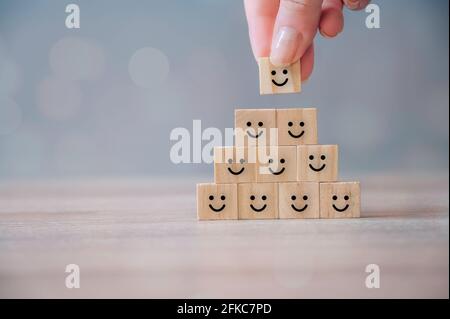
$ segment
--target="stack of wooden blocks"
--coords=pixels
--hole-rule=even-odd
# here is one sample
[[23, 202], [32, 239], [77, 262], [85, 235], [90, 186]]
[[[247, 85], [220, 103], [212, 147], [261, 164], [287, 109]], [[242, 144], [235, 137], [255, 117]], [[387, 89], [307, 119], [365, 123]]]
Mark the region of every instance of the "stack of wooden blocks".
[[[219, 147], [214, 149], [214, 183], [197, 184], [197, 215], [200, 220], [252, 219], [356, 218], [360, 216], [360, 182], [338, 182], [338, 145], [318, 145], [317, 128], [317, 110], [313, 108], [293, 108], [289, 109], [244, 109], [235, 111], [235, 147]], [[301, 70], [300, 60], [288, 66], [278, 67], [272, 64], [268, 57], [263, 57], [258, 60], [259, 70], [260, 94], [297, 93], [301, 91]]]
[[360, 216], [360, 182], [338, 182], [338, 145], [318, 145], [317, 128], [317, 110], [313, 108], [292, 108], [290, 109], [241, 109], [235, 111], [236, 142], [234, 147], [218, 147], [214, 149], [214, 183], [197, 184], [197, 215], [200, 220], [254, 219], [354, 218]]

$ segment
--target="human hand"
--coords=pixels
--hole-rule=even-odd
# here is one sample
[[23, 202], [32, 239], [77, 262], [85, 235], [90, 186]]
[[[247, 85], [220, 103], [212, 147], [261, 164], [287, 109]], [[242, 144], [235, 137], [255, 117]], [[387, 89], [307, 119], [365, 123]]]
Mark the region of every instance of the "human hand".
[[314, 62], [314, 49], [313, 40], [318, 30], [325, 38], [332, 38], [338, 35], [343, 29], [344, 21], [342, 10], [344, 5], [352, 10], [359, 10], [366, 7], [370, 0], [244, 0], [245, 9], [248, 23], [251, 46], [256, 59], [269, 56], [272, 64], [279, 66], [289, 65], [301, 58], [301, 77], [303, 81], [307, 80], [312, 73]]

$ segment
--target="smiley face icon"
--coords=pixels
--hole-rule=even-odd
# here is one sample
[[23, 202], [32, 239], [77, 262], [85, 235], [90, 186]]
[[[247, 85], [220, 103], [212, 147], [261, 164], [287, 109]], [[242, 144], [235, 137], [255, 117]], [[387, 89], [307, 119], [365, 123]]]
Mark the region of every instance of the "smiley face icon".
[[359, 182], [335, 182], [333, 183], [320, 183], [320, 218], [351, 218], [360, 217], [360, 186]]
[[278, 186], [274, 183], [246, 183], [238, 185], [239, 199], [239, 219], [271, 219], [278, 218]]
[[278, 67], [273, 65], [268, 57], [263, 57], [258, 60], [259, 69], [260, 91], [260, 95], [267, 94], [292, 93], [297, 93], [301, 91], [300, 66], [300, 60], [288, 66]]
[[337, 195], [333, 195], [332, 198], [335, 203], [332, 204], [333, 209], [337, 212], [342, 213], [346, 211], [350, 206], [348, 202], [349, 202], [350, 198], [350, 196], [348, 195], [344, 195], [343, 198], [345, 202], [344, 203], [345, 206], [344, 206], [341, 208], [338, 207], [336, 202], [337, 202], [339, 198]]
[[306, 194], [302, 196], [303, 201], [301, 209], [296, 206], [297, 195], [293, 194], [291, 197], [292, 202], [291, 207], [295, 212], [302, 213], [308, 208], [308, 204], [307, 202], [309, 198]]
[[281, 182], [296, 181], [296, 175], [297, 166], [296, 156], [296, 146], [279, 146], [277, 147], [269, 147], [265, 149], [263, 148], [258, 149], [258, 158], [256, 170], [257, 174], [256, 176], [257, 182]]
[[284, 173], [286, 168], [284, 165], [285, 163], [286, 165], [286, 160], [283, 158], [280, 159], [279, 162], [280, 165], [279, 168], [275, 169], [270, 165], [274, 163], [274, 161], [271, 157], [268, 161], [268, 167], [269, 173], [273, 175], [278, 176]]
[[232, 158], [229, 158], [228, 161], [229, 166], [227, 168], [228, 172], [233, 175], [238, 176], [244, 173], [245, 169], [244, 163], [245, 165], [245, 159], [242, 158], [240, 159], [239, 160], [240, 167], [236, 170], [233, 169], [231, 165], [234, 163]]
[[239, 147], [251, 147], [255, 146], [278, 145], [277, 134], [272, 134], [271, 130], [276, 128], [276, 109], [237, 109], [235, 112], [235, 145]]
[[284, 81], [283, 78], [279, 81], [281, 82], [277, 82], [277, 72], [275, 69], [271, 71], [272, 79], [272, 83], [278, 87], [282, 87], [286, 85], [288, 83], [289, 79], [288, 73], [289, 73], [288, 69], [284, 68], [281, 73], [284, 75]]
[[208, 198], [210, 202], [210, 203], [208, 206], [213, 212], [218, 213], [223, 211], [226, 207], [225, 200], [226, 200], [226, 196], [222, 194], [223, 195], [220, 195], [221, 204], [218, 208], [214, 207], [214, 205], [213, 203], [215, 198], [214, 195], [210, 194]]
[[219, 184], [205, 183], [197, 185], [197, 215], [199, 220], [215, 220], [238, 219], [238, 207], [237, 188], [236, 184]]
[[313, 182], [293, 182], [289, 183], [279, 183], [279, 217], [288, 219], [291, 218], [297, 219], [314, 218], [319, 218], [319, 183]]
[[214, 179], [215, 183], [231, 183], [256, 182], [256, 155], [254, 155], [252, 160], [249, 148], [237, 147], [214, 147]]
[[320, 172], [325, 169], [326, 165], [326, 156], [325, 154], [321, 154], [320, 157], [320, 162], [319, 167], [314, 166], [313, 162], [315, 158], [316, 157], [312, 154], [311, 153], [308, 157], [310, 161], [309, 165], [308, 163], [309, 168], [315, 172]]
[[267, 196], [265, 195], [261, 195], [262, 205], [259, 205], [261, 206], [257, 208], [256, 205], [258, 205], [254, 203], [256, 199], [256, 196], [252, 194], [251, 196], [250, 194], [250, 201], [251, 201], [250, 205], [249, 205], [252, 210], [257, 213], [262, 212], [267, 208], [267, 204], [265, 203], [267, 199]]
[[257, 123], [257, 127], [253, 128], [252, 126], [252, 122], [250, 121], [249, 120], [246, 124], [247, 127], [246, 132], [247, 136], [254, 139], [257, 139], [261, 137], [265, 131], [264, 127], [263, 129], [264, 124], [262, 121], [258, 121]]
[[292, 128], [294, 125], [295, 124], [291, 121], [289, 121], [287, 125], [288, 125], [289, 129], [287, 131], [290, 137], [295, 138], [293, 139], [298, 139], [304, 136], [305, 130], [303, 129], [305, 125], [305, 123], [304, 121], [300, 121], [299, 124], [301, 131], [299, 134], [293, 132]]
[[317, 110], [314, 108], [294, 108], [290, 109], [277, 109], [277, 117], [278, 139], [280, 145], [294, 145], [313, 144], [317, 144]]
[[316, 182], [335, 181], [338, 179], [338, 145], [300, 145], [297, 149], [297, 156], [298, 160], [297, 167], [298, 180], [305, 181], [318, 181]]

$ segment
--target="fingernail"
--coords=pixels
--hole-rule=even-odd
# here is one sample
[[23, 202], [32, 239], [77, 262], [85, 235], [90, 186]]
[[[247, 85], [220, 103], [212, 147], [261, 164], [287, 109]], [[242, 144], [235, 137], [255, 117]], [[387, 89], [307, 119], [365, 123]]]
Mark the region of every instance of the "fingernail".
[[354, 10], [358, 8], [359, 6], [359, 0], [347, 0], [346, 3], [348, 8], [352, 10]]
[[283, 66], [292, 63], [299, 45], [300, 39], [300, 34], [294, 28], [290, 27], [281, 27], [274, 38], [272, 44], [270, 59], [271, 63], [276, 66]]
[[323, 31], [324, 30], [319, 29], [319, 31], [322, 36], [323, 37], [327, 39], [331, 39], [335, 37], [330, 36]]

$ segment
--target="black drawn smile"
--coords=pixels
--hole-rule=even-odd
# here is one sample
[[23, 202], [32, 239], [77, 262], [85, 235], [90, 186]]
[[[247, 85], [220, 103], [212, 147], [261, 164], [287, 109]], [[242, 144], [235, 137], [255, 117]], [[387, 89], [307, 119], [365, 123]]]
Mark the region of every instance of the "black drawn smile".
[[319, 168], [318, 169], [314, 167], [310, 164], [309, 163], [309, 167], [314, 171], [319, 172], [323, 170], [325, 168], [326, 164], [324, 164]]
[[339, 212], [343, 212], [349, 208], [349, 204], [348, 204], [342, 209], [337, 208], [334, 204], [332, 205], [335, 210]]
[[247, 132], [247, 133], [250, 137], [254, 138], [258, 138], [262, 135], [264, 131], [262, 131], [256, 135], [254, 135], [248, 131]]
[[307, 203], [303, 208], [299, 209], [293, 204], [291, 204], [291, 208], [295, 210], [297, 212], [301, 212], [305, 211], [308, 206]]
[[282, 169], [277, 172], [273, 171], [269, 166], [269, 171], [274, 175], [279, 175], [283, 173], [285, 169], [285, 167], [282, 168]]
[[260, 212], [264, 210], [267, 206], [265, 203], [260, 209], [255, 208], [252, 203], [251, 205], [250, 203], [250, 207], [253, 208], [251, 209], [257, 212]]
[[286, 78], [284, 82], [280, 83], [282, 84], [276, 82], [276, 81], [272, 79], [272, 83], [279, 87], [281, 87], [285, 85], [288, 81], [288, 78]]
[[228, 169], [228, 170], [231, 174], [236, 175], [240, 175], [245, 169], [245, 167], [243, 167], [237, 172], [233, 171], [229, 166]]
[[293, 134], [289, 129], [288, 131], [289, 135], [294, 138], [299, 138], [303, 136], [305, 132], [304, 130], [298, 135]]
[[225, 204], [221, 205], [223, 206], [217, 209], [215, 208], [210, 204], [209, 203], [209, 208], [215, 212], [220, 212], [224, 209], [226, 205]]

